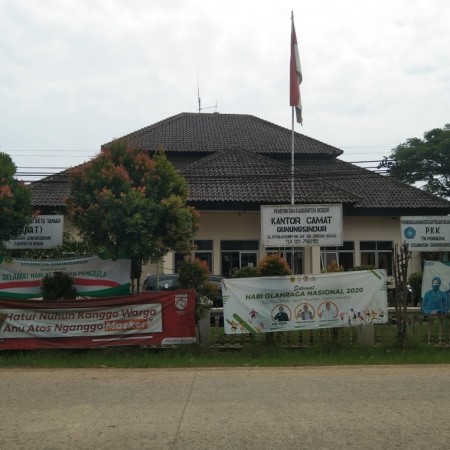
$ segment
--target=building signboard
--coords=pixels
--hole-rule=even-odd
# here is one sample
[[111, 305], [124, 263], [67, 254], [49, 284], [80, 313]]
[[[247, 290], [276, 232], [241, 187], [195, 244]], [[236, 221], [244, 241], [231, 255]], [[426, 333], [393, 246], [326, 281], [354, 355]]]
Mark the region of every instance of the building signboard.
[[450, 216], [405, 216], [401, 218], [401, 233], [402, 241], [407, 244], [410, 251], [427, 252], [445, 252], [450, 251]]
[[310, 205], [293, 205], [261, 206], [261, 236], [262, 244], [266, 247], [301, 247], [324, 246], [342, 246], [342, 204], [312, 204]]
[[55, 248], [63, 245], [63, 237], [64, 215], [38, 215], [33, 218], [31, 224], [26, 227], [23, 234], [5, 243], [7, 249], [46, 249]]

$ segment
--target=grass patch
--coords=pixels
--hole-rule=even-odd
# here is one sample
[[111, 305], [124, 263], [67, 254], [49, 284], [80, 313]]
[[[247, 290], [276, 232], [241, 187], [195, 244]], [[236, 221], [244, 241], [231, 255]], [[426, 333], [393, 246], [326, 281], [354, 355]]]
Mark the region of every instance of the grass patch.
[[19, 351], [0, 351], [0, 367], [57, 368], [97, 368], [102, 367], [125, 368], [178, 368], [201, 367], [278, 367], [301, 366], [341, 365], [419, 364], [450, 364], [450, 348], [429, 346], [421, 343], [411, 343], [406, 349], [393, 346], [381, 346], [366, 348], [355, 345], [346, 345], [331, 343], [320, 344], [314, 347], [296, 348], [288, 348], [277, 345], [267, 345], [255, 343], [239, 349], [205, 349], [197, 345], [175, 348], [162, 349], [131, 347], [114, 347], [98, 349], [62, 349]]

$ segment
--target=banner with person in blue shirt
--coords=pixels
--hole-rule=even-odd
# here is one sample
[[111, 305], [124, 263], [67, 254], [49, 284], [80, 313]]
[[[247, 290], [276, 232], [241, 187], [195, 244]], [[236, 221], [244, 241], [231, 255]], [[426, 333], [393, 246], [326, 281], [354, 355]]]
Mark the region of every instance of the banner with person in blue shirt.
[[422, 312], [425, 314], [445, 314], [450, 312], [450, 266], [444, 263], [435, 261], [425, 261], [422, 283]]

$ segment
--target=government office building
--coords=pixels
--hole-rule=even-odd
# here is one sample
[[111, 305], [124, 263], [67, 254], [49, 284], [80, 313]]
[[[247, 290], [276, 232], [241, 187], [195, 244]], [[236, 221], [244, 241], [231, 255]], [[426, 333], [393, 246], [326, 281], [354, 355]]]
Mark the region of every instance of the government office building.
[[[325, 271], [334, 263], [341, 265], [347, 270], [355, 266], [371, 265], [387, 270], [388, 277], [392, 275], [393, 247], [401, 244], [400, 220], [401, 216], [444, 216], [450, 214], [450, 202], [388, 177], [340, 160], [342, 150], [299, 133], [294, 133], [294, 205], [342, 205], [342, 245], [322, 247], [265, 247], [261, 238], [261, 205], [290, 205], [292, 197], [291, 156], [292, 131], [251, 115], [208, 113], [181, 113], [121, 137], [151, 156], [163, 148], [167, 157], [186, 179], [189, 186], [188, 203], [200, 212], [199, 225], [193, 255], [207, 262], [211, 273], [228, 277], [234, 269], [257, 264], [265, 254], [282, 253], [296, 273], [317, 273]], [[64, 211], [64, 202], [69, 193], [68, 170], [31, 183], [34, 207], [44, 215]], [[179, 255], [169, 254], [158, 266], [145, 267], [143, 274], [176, 272]], [[412, 252], [410, 272], [422, 271], [422, 259], [449, 259], [447, 254], [428, 254]]]

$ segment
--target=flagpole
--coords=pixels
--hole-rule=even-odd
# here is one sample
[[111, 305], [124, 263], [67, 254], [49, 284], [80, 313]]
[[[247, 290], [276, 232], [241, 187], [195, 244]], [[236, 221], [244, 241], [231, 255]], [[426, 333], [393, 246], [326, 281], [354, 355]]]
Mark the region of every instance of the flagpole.
[[302, 79], [299, 55], [294, 23], [294, 14], [291, 10], [291, 44], [290, 67], [290, 105], [292, 108], [292, 126], [291, 149], [291, 205], [295, 204], [295, 161], [294, 157], [295, 151], [294, 112], [298, 122], [302, 124], [301, 108], [300, 85]]
[[294, 154], [295, 144], [294, 123], [294, 116], [295, 112], [294, 111], [295, 107], [292, 107], [292, 126], [291, 147], [291, 205], [295, 205], [295, 185], [294, 181], [295, 169], [295, 159]]

